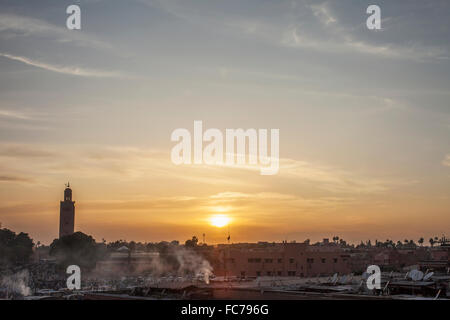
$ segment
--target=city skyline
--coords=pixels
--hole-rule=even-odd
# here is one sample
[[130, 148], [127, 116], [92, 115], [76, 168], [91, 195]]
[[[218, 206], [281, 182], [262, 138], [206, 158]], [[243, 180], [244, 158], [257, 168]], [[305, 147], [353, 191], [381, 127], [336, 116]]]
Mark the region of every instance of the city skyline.
[[[450, 3], [411, 1], [406, 5], [381, 0], [382, 31], [367, 30], [366, 25], [368, 1], [342, 1], [338, 5], [330, 1], [232, 1], [220, 2], [136, 0], [125, 3], [118, 1], [79, 1], [82, 19], [81, 30], [67, 30], [65, 23], [67, 2], [7, 0], [0, 3], [0, 223], [12, 231], [29, 233], [32, 238], [47, 244], [58, 237], [59, 207], [65, 182], [71, 181], [76, 209], [75, 230], [109, 241], [122, 239], [138, 241], [185, 240], [206, 233], [208, 243], [225, 243], [229, 231], [233, 242], [322, 240], [337, 235], [354, 244], [363, 240], [412, 239], [440, 237], [450, 230], [450, 105], [450, 45], [448, 41]], [[263, 177], [253, 166], [176, 165], [170, 161], [171, 133], [178, 128], [192, 129], [194, 120], [203, 121], [204, 129], [253, 128], [279, 128], [280, 162], [278, 174]], [[216, 214], [228, 218], [229, 226], [216, 227], [222, 222], [210, 222]]]
[[[232, 241], [231, 243], [262, 242], [266, 242], [281, 243], [285, 242], [296, 243], [307, 242], [316, 243], [328, 241], [333, 242], [335, 237], [339, 240], [344, 240], [347, 245], [357, 245], [361, 243], [367, 244], [373, 241], [372, 245], [375, 245], [377, 241], [383, 243], [390, 241], [395, 244], [399, 242], [403, 244], [407, 241], [412, 242], [417, 245], [424, 246], [436, 244], [446, 239], [446, 233], [439, 234], [430, 234], [430, 238], [422, 236], [417, 239], [411, 238], [389, 238], [384, 240], [378, 236], [374, 239], [364, 238], [357, 240], [349, 240], [334, 234], [326, 234], [318, 235], [318, 231], [315, 237], [302, 239], [295, 238], [291, 239], [261, 239], [257, 238], [250, 240], [246, 240], [246, 238], [239, 242]], [[195, 234], [191, 237], [197, 237], [200, 243], [205, 243], [211, 245], [230, 243], [231, 236], [230, 227], [233, 221], [223, 210], [218, 210], [216, 214], [209, 215], [208, 221], [204, 221], [210, 228], [203, 227], [203, 230], [207, 229], [217, 229], [217, 232], [212, 234], [218, 236], [211, 242], [206, 241], [206, 233], [203, 232], [201, 235]], [[144, 232], [144, 238], [137, 240], [133, 238], [112, 238], [107, 240], [103, 237], [99, 238], [100, 234], [97, 235], [97, 242], [105, 241], [109, 242], [122, 241], [129, 242], [134, 241], [137, 243], [150, 243], [178, 241], [183, 244], [185, 239], [172, 238], [174, 239], [161, 239], [149, 238]], [[68, 200], [72, 203], [70, 183], [67, 183], [63, 199]], [[84, 232], [84, 230], [79, 230], [75, 229], [73, 220], [72, 226], [62, 234], [69, 235], [74, 232]], [[60, 224], [59, 231], [59, 238], [61, 238], [62, 218], [62, 206], [60, 210], [59, 222]], [[51, 240], [47, 243], [38, 239], [34, 239], [35, 243], [39, 242], [42, 245], [47, 245], [55, 239], [51, 239], [51, 235], [47, 235]], [[8, 227], [3, 225], [0, 220], [0, 228], [4, 228], [8, 229]], [[70, 198], [67, 197], [67, 189], [70, 193]], [[18, 232], [25, 232], [22, 230], [11, 230]], [[186, 235], [186, 240], [192, 239]], [[62, 205], [64, 201], [60, 201]], [[433, 238], [433, 243], [430, 242]], [[77, 219], [71, 218], [76, 221]]]

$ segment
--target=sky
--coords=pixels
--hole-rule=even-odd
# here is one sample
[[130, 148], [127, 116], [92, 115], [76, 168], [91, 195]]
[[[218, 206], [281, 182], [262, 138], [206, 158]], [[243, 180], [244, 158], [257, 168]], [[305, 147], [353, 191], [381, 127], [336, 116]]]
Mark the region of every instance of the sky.
[[[232, 242], [319, 240], [336, 236], [357, 244], [362, 240], [415, 239], [441, 236], [450, 230], [450, 5], [449, 1], [317, 1], [113, 0], [42, 0], [36, 1], [0, 0], [0, 223], [11, 230], [27, 232], [36, 242], [49, 243], [58, 236], [59, 206], [65, 183], [70, 180], [76, 205], [75, 229], [110, 242], [119, 239], [140, 241], [185, 240], [195, 235], [209, 243], [224, 243], [229, 232]], [[192, 131], [194, 120], [202, 120], [204, 128], [280, 129], [280, 169], [276, 175], [263, 176], [251, 166], [175, 165], [169, 156], [174, 145], [169, 136], [178, 127]], [[73, 3], [81, 7], [81, 30], [66, 29], [66, 8]], [[373, 3], [381, 8], [381, 30], [368, 30], [366, 8]], [[210, 218], [218, 213], [231, 219], [228, 226], [220, 228], [211, 225]]]

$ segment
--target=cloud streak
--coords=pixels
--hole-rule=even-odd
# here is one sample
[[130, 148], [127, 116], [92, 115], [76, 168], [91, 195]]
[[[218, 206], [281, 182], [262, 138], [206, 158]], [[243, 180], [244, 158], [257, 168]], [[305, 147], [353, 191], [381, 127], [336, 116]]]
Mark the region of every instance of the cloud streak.
[[29, 120], [30, 118], [28, 115], [18, 112], [7, 110], [0, 110], [0, 118], [6, 118], [22, 120]]
[[[200, 6], [196, 3], [181, 1], [139, 0], [153, 8], [156, 6], [174, 16], [189, 22], [206, 26], [210, 29], [222, 32], [232, 32], [239, 37], [246, 36], [277, 46], [313, 50], [332, 53], [351, 53], [371, 55], [386, 58], [405, 59], [419, 61], [431, 59], [449, 59], [448, 48], [421, 44], [411, 40], [406, 42], [398, 41], [394, 43], [372, 43], [362, 38], [361, 34], [357, 34], [354, 29], [344, 26], [333, 12], [337, 11], [330, 6], [330, 2], [325, 1], [318, 4], [298, 3], [293, 4], [288, 15], [285, 10], [289, 9], [282, 4], [265, 17], [263, 9], [260, 16], [255, 17], [248, 13], [235, 14], [231, 9], [232, 15], [215, 8], [212, 1], [210, 6]], [[384, 22], [390, 21], [387, 17]]]
[[449, 166], [450, 168], [450, 154], [448, 154], [447, 156], [446, 154], [446, 158], [442, 161], [442, 164], [445, 166]]
[[309, 8], [323, 29], [323, 33], [320, 37], [316, 35], [314, 36], [309, 35], [299, 27], [295, 26], [288, 28], [284, 34], [281, 43], [286, 46], [291, 47], [306, 48], [321, 51], [344, 53], [349, 53], [353, 52], [372, 55], [379, 57], [416, 60], [421, 61], [428, 59], [449, 59], [449, 54], [447, 49], [434, 46], [425, 46], [415, 43], [411, 43], [408, 45], [403, 45], [388, 43], [383, 43], [373, 44], [357, 38], [352, 31], [342, 25], [337, 17], [333, 15], [328, 2], [324, 2], [318, 5], [310, 5]]
[[33, 180], [29, 178], [19, 176], [9, 175], [0, 175], [0, 182], [32, 182]]
[[0, 52], [0, 56], [12, 60], [21, 62], [28, 65], [32, 66], [49, 71], [64, 74], [75, 76], [88, 77], [103, 78], [120, 77], [120, 74], [115, 72], [109, 72], [83, 68], [72, 66], [63, 66], [50, 64], [31, 59], [26, 57], [13, 55], [6, 53]]
[[77, 46], [95, 48], [110, 49], [111, 45], [93, 38], [86, 35], [86, 33], [80, 33], [72, 32], [66, 28], [54, 25], [42, 20], [31, 17], [29, 17], [13, 14], [0, 14], [0, 32], [5, 38], [34, 36], [47, 37], [62, 43], [71, 43]]
[[[222, 165], [176, 166], [167, 158], [168, 152], [150, 150], [145, 148], [85, 146], [81, 147], [74, 146], [65, 151], [58, 147], [44, 147], [22, 144], [0, 144], [0, 156], [3, 160], [3, 165], [8, 165], [11, 169], [30, 168], [33, 174], [38, 176], [43, 175], [50, 176], [70, 172], [75, 176], [85, 176], [112, 179], [120, 178], [129, 182], [150, 179], [172, 179], [176, 181], [184, 180], [186, 184], [192, 182], [238, 188], [256, 187], [266, 178], [259, 175], [259, 167], [255, 165], [236, 165], [228, 166]], [[385, 192], [393, 186], [402, 185], [406, 182], [373, 177], [324, 165], [315, 164], [310, 162], [284, 158], [280, 160], [280, 168], [279, 173], [273, 177], [274, 181], [307, 185], [329, 196], [333, 194], [377, 194]], [[273, 198], [280, 195], [275, 189], [262, 194], [262, 198], [267, 197]], [[221, 194], [221, 198], [228, 197], [235, 198], [240, 195], [234, 193], [228, 194]], [[241, 196], [246, 197], [245, 192]]]

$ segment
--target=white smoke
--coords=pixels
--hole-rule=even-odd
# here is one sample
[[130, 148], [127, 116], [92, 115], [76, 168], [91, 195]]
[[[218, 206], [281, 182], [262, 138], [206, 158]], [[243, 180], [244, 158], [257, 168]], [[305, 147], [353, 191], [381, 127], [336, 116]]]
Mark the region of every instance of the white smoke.
[[125, 280], [128, 276], [144, 276], [147, 285], [154, 285], [163, 282], [183, 282], [201, 279], [207, 284], [209, 284], [210, 278], [213, 273], [213, 268], [208, 260], [194, 250], [180, 246], [170, 246], [166, 250], [150, 253], [149, 257], [138, 262], [133, 262], [129, 264], [123, 260], [122, 263], [107, 263], [98, 265], [96, 269], [91, 272], [90, 277], [97, 279], [118, 278], [121, 274], [125, 278], [119, 281], [123, 284]]
[[180, 265], [178, 272], [179, 274], [188, 273], [193, 273], [197, 277], [203, 277], [206, 284], [209, 284], [209, 279], [212, 274], [213, 269], [208, 261], [193, 251], [184, 248], [180, 248], [175, 251], [175, 255]]
[[23, 270], [12, 275], [7, 276], [3, 276], [0, 280], [0, 287], [6, 288], [9, 293], [18, 294], [23, 296], [27, 296], [31, 295], [31, 290], [27, 285], [29, 278], [29, 274], [27, 270]]
[[[173, 248], [167, 253], [163, 255], [155, 255], [149, 264], [138, 265], [135, 270], [136, 273], [150, 273], [152, 277], [158, 277], [166, 275], [175, 275], [184, 278], [193, 276], [197, 278], [201, 277], [205, 283], [209, 284], [209, 278], [213, 273], [213, 269], [209, 262], [195, 251], [181, 247]], [[168, 261], [171, 257], [174, 259], [175, 264]]]

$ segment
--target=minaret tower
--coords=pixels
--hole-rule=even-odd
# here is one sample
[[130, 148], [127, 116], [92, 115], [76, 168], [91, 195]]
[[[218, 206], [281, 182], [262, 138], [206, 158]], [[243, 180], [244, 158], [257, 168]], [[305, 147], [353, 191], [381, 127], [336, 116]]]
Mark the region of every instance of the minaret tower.
[[74, 229], [75, 207], [75, 203], [72, 199], [72, 191], [68, 182], [64, 191], [64, 201], [60, 201], [60, 219], [59, 238], [64, 237], [62, 236], [70, 235], [74, 233]]

